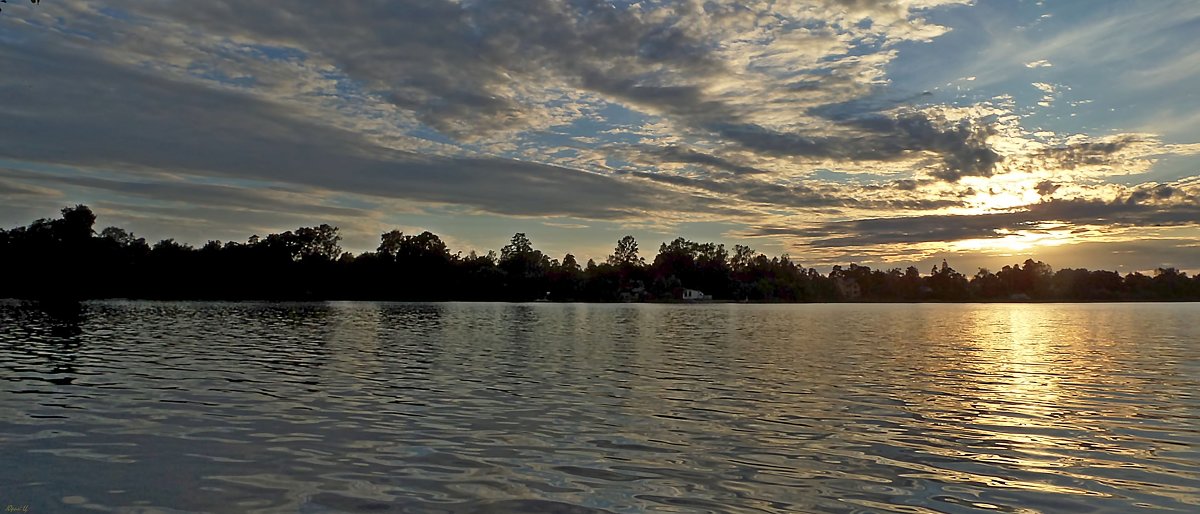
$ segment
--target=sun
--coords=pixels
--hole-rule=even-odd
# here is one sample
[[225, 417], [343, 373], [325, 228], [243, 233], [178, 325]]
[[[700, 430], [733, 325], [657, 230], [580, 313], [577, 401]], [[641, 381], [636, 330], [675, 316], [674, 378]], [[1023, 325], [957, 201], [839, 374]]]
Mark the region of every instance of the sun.
[[1028, 230], [1016, 230], [1000, 229], [996, 231], [997, 237], [968, 239], [951, 243], [954, 250], [982, 252], [1000, 255], [1010, 255], [1028, 251], [1035, 248], [1059, 246], [1074, 242], [1072, 231], [1057, 223], [1047, 223]]
[[1042, 199], [1034, 187], [1035, 182], [1027, 178], [1015, 180], [998, 176], [988, 178], [982, 177], [964, 177], [961, 182], [972, 192], [963, 199], [964, 207], [960, 208], [961, 213], [973, 215], [1009, 211], [1037, 203]]

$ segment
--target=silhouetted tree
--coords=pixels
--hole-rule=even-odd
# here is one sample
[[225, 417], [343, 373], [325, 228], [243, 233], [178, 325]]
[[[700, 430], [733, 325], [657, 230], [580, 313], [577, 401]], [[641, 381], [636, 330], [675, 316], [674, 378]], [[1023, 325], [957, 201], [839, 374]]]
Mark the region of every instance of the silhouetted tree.
[[619, 267], [632, 265], [633, 266], [639, 266], [644, 264], [644, 260], [638, 255], [638, 246], [634, 237], [630, 235], [626, 235], [618, 241], [613, 253], [607, 259], [608, 264]]
[[108, 240], [122, 248], [126, 248], [138, 244], [145, 244], [144, 238], [138, 238], [132, 233], [118, 227], [110, 226], [102, 230], [100, 234], [101, 238]]
[[553, 263], [549, 275], [549, 284], [550, 299], [561, 301], [573, 301], [583, 298], [585, 279], [584, 273], [573, 254], [567, 253], [562, 261]]
[[516, 233], [512, 238], [510, 244], [502, 248], [498, 266], [505, 274], [507, 288], [514, 298], [522, 300], [530, 300], [543, 297], [548, 290], [547, 274], [550, 267], [550, 260], [540, 251], [533, 249], [532, 244], [524, 233]]
[[575, 256], [569, 253], [564, 256], [564, 258], [561, 263], [561, 267], [565, 270], [578, 271], [582, 271], [577, 261]]
[[566, 254], [560, 262], [535, 249], [524, 233], [518, 233], [497, 253], [452, 254], [440, 237], [428, 231], [409, 236], [395, 229], [381, 235], [378, 250], [355, 255], [341, 251], [337, 226], [321, 225], [249, 238], [245, 243], [210, 240], [198, 249], [166, 238], [150, 246], [145, 240], [117, 226], [94, 233], [96, 216], [87, 206], [64, 207], [59, 218], [35, 220], [26, 226], [0, 230], [0, 267], [10, 272], [0, 284], [0, 297], [33, 298], [80, 298], [280, 299], [529, 300], [546, 297], [562, 301], [670, 300], [686, 288], [699, 289], [722, 300], [783, 301], [838, 301], [838, 281], [851, 281], [860, 287], [862, 301], [1065, 300], [1200, 300], [1200, 279], [1173, 268], [1159, 268], [1151, 275], [1067, 268], [1054, 272], [1049, 265], [1030, 259], [994, 273], [982, 268], [969, 279], [943, 262], [924, 277], [916, 268], [878, 270], [862, 265], [835, 266], [828, 276], [796, 264], [787, 255], [771, 258], [738, 244], [730, 255], [721, 244], [692, 242], [681, 237], [661, 245], [651, 265], [645, 265], [632, 235], [621, 238], [609, 259], [601, 265], [590, 259], [582, 269], [574, 255]]
[[931, 298], [942, 300], [950, 300], [955, 301], [967, 299], [969, 284], [965, 276], [951, 268], [944, 259], [940, 267], [935, 267], [926, 281], [930, 290]]

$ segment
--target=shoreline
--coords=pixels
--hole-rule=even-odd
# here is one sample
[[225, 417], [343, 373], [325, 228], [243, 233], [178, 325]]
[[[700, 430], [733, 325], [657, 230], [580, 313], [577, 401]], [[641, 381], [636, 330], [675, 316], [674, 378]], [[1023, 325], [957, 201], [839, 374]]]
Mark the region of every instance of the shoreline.
[[926, 304], [939, 305], [996, 304], [1148, 304], [1156, 303], [1169, 304], [1200, 303], [1200, 299], [1123, 299], [1077, 300], [1051, 299], [1037, 300], [980, 300], [958, 301], [936, 300], [905, 300], [782, 302], [721, 300], [697, 301], [652, 301], [630, 302], [562, 301], [457, 300], [381, 299], [326, 299], [304, 298], [283, 299], [245, 298], [239, 299], [201, 298], [128, 298], [118, 297], [75, 299], [49, 298], [8, 298], [0, 298], [0, 303], [41, 304], [56, 305], [79, 304], [94, 302], [199, 303], [257, 304], [302, 304], [357, 303], [426, 304], [540, 304], [561, 305], [572, 304], [595, 305], [910, 305]]

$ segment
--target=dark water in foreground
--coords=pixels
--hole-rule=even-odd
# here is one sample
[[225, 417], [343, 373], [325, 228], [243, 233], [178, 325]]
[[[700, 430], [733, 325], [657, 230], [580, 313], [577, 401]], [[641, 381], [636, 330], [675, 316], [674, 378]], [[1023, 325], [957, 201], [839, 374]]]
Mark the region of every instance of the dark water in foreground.
[[88, 303], [79, 308], [44, 309], [0, 302], [0, 507], [29, 505], [29, 513], [80, 510], [130, 512], [593, 512], [1129, 512], [1138, 509], [1200, 513], [1200, 305], [820, 305], [296, 304]]

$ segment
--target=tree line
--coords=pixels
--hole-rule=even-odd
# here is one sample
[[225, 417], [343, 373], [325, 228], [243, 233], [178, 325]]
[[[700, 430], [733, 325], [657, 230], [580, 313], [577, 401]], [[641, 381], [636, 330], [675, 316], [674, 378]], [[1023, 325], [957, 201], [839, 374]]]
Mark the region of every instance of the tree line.
[[651, 261], [642, 257], [636, 239], [625, 235], [604, 262], [579, 263], [571, 253], [557, 260], [536, 249], [526, 235], [518, 232], [499, 252], [456, 254], [434, 233], [407, 234], [395, 230], [382, 234], [377, 250], [356, 254], [341, 251], [339, 228], [325, 224], [234, 242], [211, 241], [198, 248], [167, 239], [152, 244], [117, 226], [95, 231], [96, 215], [85, 205], [63, 208], [59, 219], [39, 219], [26, 226], [0, 231], [0, 298], [51, 299], [127, 298], [209, 300], [360, 300], [435, 301], [671, 301], [685, 298], [691, 289], [715, 300], [769, 302], [898, 301], [1166, 301], [1200, 300], [1200, 279], [1174, 269], [1158, 269], [1152, 274], [1053, 268], [1033, 259], [992, 272], [983, 268], [969, 277], [943, 263], [924, 274], [914, 267], [880, 270], [854, 264], [834, 267], [828, 275], [800, 265], [787, 256], [769, 257], [740, 244], [729, 250], [722, 244], [677, 239], [661, 245]]

